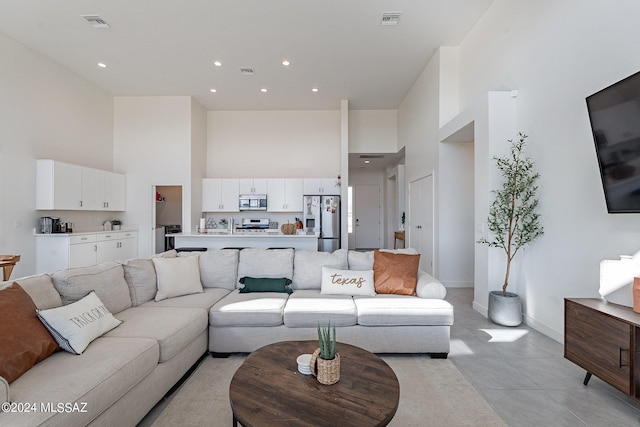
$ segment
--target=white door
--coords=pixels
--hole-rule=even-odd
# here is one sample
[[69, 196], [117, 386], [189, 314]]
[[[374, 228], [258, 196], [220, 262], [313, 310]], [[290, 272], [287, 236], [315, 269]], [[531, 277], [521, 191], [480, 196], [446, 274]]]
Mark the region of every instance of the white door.
[[430, 175], [409, 183], [409, 203], [408, 234], [407, 238], [408, 246], [414, 248], [421, 254], [420, 263], [420, 268], [429, 274], [433, 274], [433, 249], [434, 245], [433, 240], [434, 233], [433, 228], [433, 176]]
[[353, 209], [355, 232], [355, 249], [373, 249], [380, 248], [380, 207], [381, 197], [380, 186], [375, 184], [354, 184], [353, 191], [354, 204]]

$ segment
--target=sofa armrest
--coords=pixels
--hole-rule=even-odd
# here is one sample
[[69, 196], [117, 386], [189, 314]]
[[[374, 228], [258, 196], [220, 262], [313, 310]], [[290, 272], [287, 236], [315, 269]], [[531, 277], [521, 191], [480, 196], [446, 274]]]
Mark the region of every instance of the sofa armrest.
[[7, 402], [10, 402], [9, 385], [7, 381], [2, 377], [0, 377], [0, 404]]
[[423, 298], [440, 299], [444, 299], [447, 293], [444, 285], [439, 281], [432, 276], [425, 272], [419, 269], [416, 290], [418, 297]]

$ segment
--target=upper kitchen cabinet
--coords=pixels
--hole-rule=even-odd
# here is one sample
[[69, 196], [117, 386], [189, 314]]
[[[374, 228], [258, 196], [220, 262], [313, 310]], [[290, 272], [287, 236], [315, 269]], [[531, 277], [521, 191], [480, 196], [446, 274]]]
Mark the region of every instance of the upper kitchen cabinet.
[[202, 182], [202, 212], [239, 212], [239, 179], [204, 178]]
[[36, 210], [66, 210], [125, 211], [125, 175], [49, 160], [36, 160]]
[[267, 180], [267, 210], [271, 212], [302, 212], [303, 208], [303, 180], [300, 178], [276, 178]]
[[248, 178], [244, 179], [239, 179], [239, 194], [267, 194], [267, 179], [263, 178]]
[[303, 186], [304, 195], [340, 195], [340, 186], [336, 178], [305, 178], [304, 181], [304, 188]]

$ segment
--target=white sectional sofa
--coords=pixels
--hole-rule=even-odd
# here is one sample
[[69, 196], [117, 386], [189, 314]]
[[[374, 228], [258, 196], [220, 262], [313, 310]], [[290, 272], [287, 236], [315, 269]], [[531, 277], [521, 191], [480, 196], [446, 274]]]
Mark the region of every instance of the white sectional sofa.
[[[438, 281], [420, 271], [415, 296], [385, 295], [358, 296], [344, 295], [326, 295], [321, 293], [322, 267], [372, 270], [373, 254], [339, 250], [332, 254], [288, 249], [236, 249], [182, 254], [178, 259], [190, 257], [191, 272], [173, 267], [175, 252], [168, 253], [160, 260], [142, 259], [130, 260], [123, 264], [109, 262], [95, 266], [17, 279], [0, 285], [1, 290], [16, 282], [23, 288], [41, 311], [77, 301], [92, 290], [121, 324], [93, 341], [80, 356], [60, 350], [38, 363], [7, 386], [0, 380], [0, 403], [10, 401], [11, 412], [0, 413], [0, 425], [23, 426], [53, 425], [68, 426], [132, 426], [138, 423], [147, 413], [207, 351], [214, 353], [249, 352], [272, 342], [294, 339], [316, 339], [316, 326], [330, 322], [337, 325], [338, 341], [354, 344], [374, 352], [426, 353], [445, 358], [449, 350], [449, 329], [453, 322], [453, 307], [443, 299], [447, 291]], [[241, 292], [241, 277], [286, 278], [291, 280], [292, 293], [272, 292]], [[195, 276], [202, 288], [194, 291], [187, 282], [193, 282]], [[156, 302], [159, 287], [168, 297]], [[25, 404], [34, 404], [30, 411], [25, 413]], [[193, 293], [177, 296], [184, 291]]]

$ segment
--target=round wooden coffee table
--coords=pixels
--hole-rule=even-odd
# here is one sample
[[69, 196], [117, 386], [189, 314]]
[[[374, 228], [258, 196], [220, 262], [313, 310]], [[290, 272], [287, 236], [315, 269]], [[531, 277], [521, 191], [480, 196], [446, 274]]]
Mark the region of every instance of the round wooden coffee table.
[[297, 355], [311, 353], [318, 347], [317, 341], [288, 341], [266, 346], [250, 354], [234, 375], [231, 382], [229, 394], [233, 417], [233, 427], [239, 422], [243, 427], [259, 427], [280, 425], [293, 426], [368, 426], [385, 426], [390, 422], [397, 410], [399, 399], [399, 384], [395, 373], [384, 361], [374, 354], [360, 348], [338, 342], [337, 347], [341, 360], [340, 382], [329, 386], [320, 384], [313, 375], [302, 375], [297, 369]]

